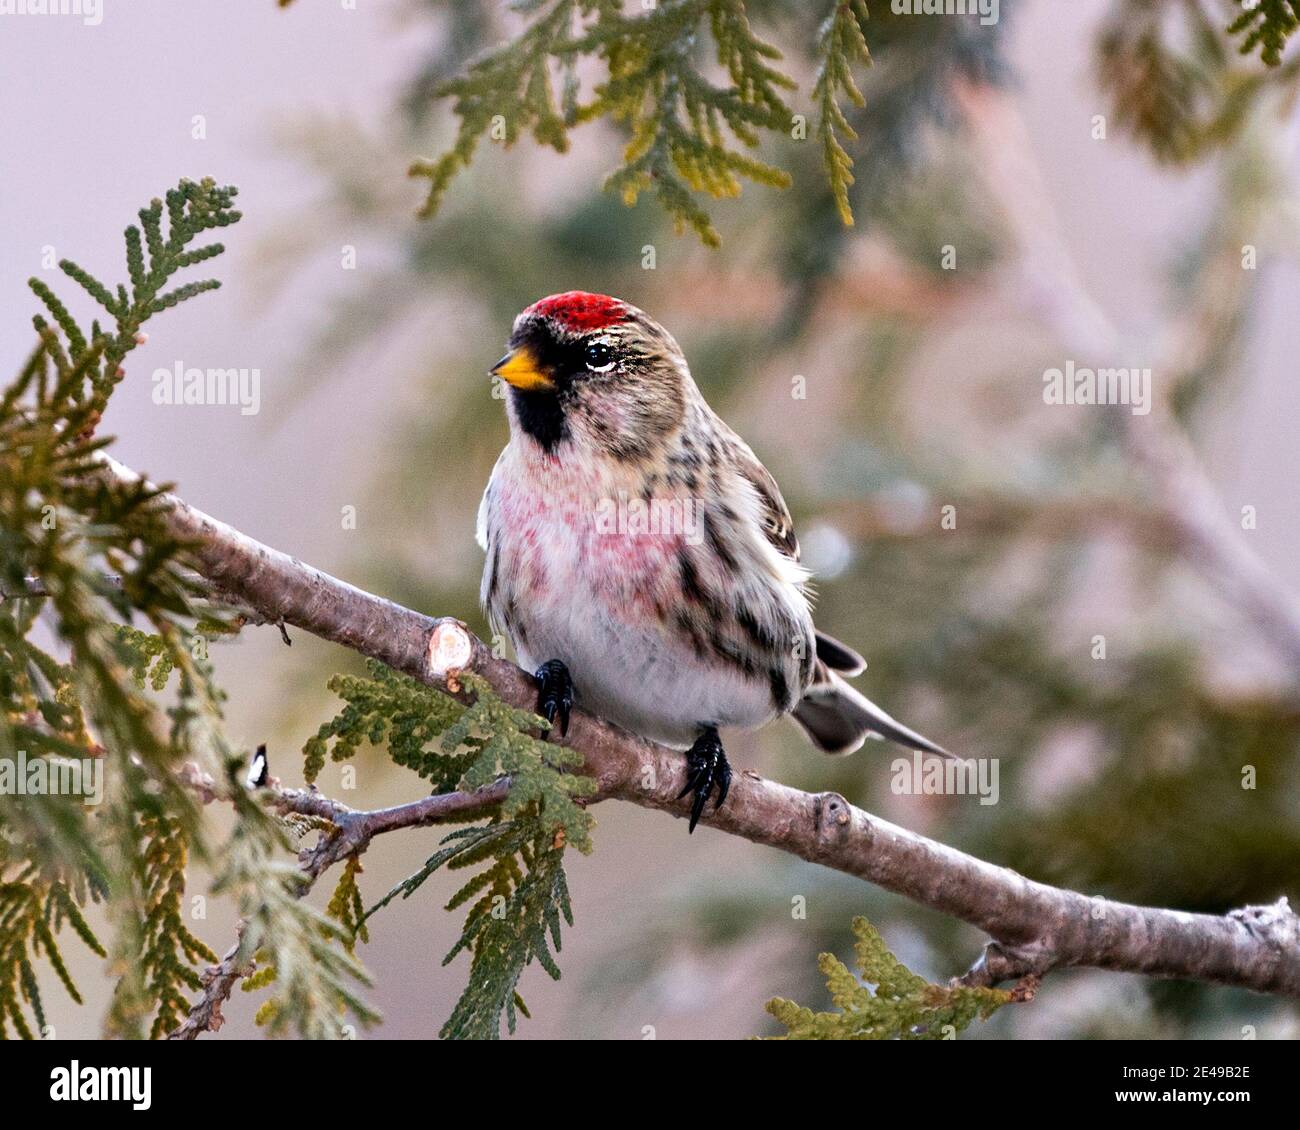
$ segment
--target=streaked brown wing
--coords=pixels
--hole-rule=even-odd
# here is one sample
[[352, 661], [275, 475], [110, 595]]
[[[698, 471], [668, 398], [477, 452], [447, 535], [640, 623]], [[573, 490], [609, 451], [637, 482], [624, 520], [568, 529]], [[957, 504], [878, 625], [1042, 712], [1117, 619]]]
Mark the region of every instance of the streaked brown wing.
[[[799, 560], [800, 548], [789, 511], [775, 480], [754, 454], [743, 442], [737, 440], [738, 469], [755, 488], [763, 505], [763, 527], [768, 540], [781, 552], [795, 561]], [[817, 631], [815, 635], [818, 666], [831, 669], [852, 677], [865, 670], [866, 661], [858, 652], [823, 632]]]

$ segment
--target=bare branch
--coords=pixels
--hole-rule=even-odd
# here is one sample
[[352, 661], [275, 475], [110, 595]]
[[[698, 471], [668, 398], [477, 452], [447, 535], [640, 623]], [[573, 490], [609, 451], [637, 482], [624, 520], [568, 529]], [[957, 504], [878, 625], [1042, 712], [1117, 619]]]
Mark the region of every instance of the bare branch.
[[321, 817], [335, 825], [335, 830], [324, 833], [315, 847], [301, 854], [300, 862], [304, 871], [313, 881], [332, 864], [366, 850], [374, 836], [401, 829], [426, 826], [455, 815], [471, 816], [500, 804], [510, 790], [510, 778], [504, 777], [483, 788], [470, 793], [460, 791], [433, 795], [416, 801], [380, 810], [356, 811], [313, 790], [276, 790], [272, 806], [282, 813], [292, 812]]
[[244, 924], [241, 920], [237, 928], [237, 939], [224, 955], [219, 964], [208, 968], [202, 973], [203, 994], [191, 1008], [182, 1024], [166, 1037], [170, 1040], [193, 1040], [206, 1031], [217, 1032], [225, 1022], [220, 1008], [229, 998], [238, 982], [253, 971], [252, 960], [241, 960], [240, 954]]
[[[1116, 903], [1039, 883], [867, 814], [836, 793], [808, 794], [746, 772], [736, 776], [727, 805], [702, 819], [709, 826], [861, 878], [981, 928], [996, 944], [969, 977], [984, 984], [1065, 966], [1086, 966], [1226, 984], [1300, 997], [1300, 920], [1283, 902], [1214, 916]], [[193, 556], [200, 572], [220, 590], [232, 593], [270, 621], [290, 624], [357, 651], [463, 700], [468, 696], [458, 676], [470, 670], [485, 678], [505, 701], [526, 709], [535, 706], [536, 688], [529, 674], [497, 656], [457, 619], [427, 617], [350, 585], [261, 544], [169, 495], [162, 498], [173, 533], [194, 544]], [[637, 737], [581, 711], [575, 711], [565, 743], [583, 754], [586, 773], [598, 781], [597, 799], [614, 798], [684, 817], [688, 808], [677, 797], [686, 771], [681, 754]], [[371, 834], [429, 820], [431, 799], [353, 818]], [[309, 793], [285, 793], [286, 803], [350, 818], [341, 807]], [[135, 480], [135, 473], [108, 459], [106, 470], [124, 480]], [[451, 793], [445, 803], [468, 810], [469, 799]]]
[[[373, 836], [404, 828], [425, 826], [453, 815], [471, 815], [499, 805], [509, 791], [510, 778], [504, 777], [473, 793], [457, 792], [440, 794], [385, 809], [359, 812], [314, 790], [282, 789], [276, 782], [267, 787], [270, 806], [282, 814], [293, 813], [321, 818], [334, 827], [322, 831], [318, 843], [298, 854], [305, 880], [297, 891], [298, 898], [308, 893], [322, 873], [335, 863], [365, 851]], [[254, 959], [240, 955], [244, 921], [238, 924], [236, 941], [217, 965], [208, 967], [201, 976], [203, 992], [191, 1007], [184, 1022], [166, 1037], [170, 1040], [193, 1040], [206, 1031], [217, 1031], [224, 1023], [221, 1007], [228, 1000], [240, 980], [255, 971]], [[202, 804], [209, 804], [222, 796], [213, 778], [192, 762], [181, 769], [180, 778]]]
[[[31, 576], [23, 578], [23, 585], [19, 587], [8, 587], [0, 584], [0, 604], [7, 600], [18, 599], [26, 597], [45, 597], [51, 595], [42, 578]], [[114, 574], [103, 574], [102, 579], [108, 587], [120, 589], [122, 585], [122, 579], [120, 575]]]

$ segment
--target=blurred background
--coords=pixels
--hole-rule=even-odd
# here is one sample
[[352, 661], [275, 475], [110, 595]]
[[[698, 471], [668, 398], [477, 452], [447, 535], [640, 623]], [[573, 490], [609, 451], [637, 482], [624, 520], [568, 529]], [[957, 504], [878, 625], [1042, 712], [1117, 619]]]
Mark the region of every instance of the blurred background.
[[[818, 622], [868, 656], [862, 689], [908, 723], [965, 755], [1000, 759], [1000, 798], [894, 796], [884, 747], [835, 761], [816, 755], [786, 723], [729, 739], [731, 762], [808, 790], [835, 789], [876, 814], [1037, 878], [1115, 899], [1212, 912], [1300, 893], [1300, 649], [1274, 614], [1300, 585], [1296, 171], [1289, 76], [1255, 90], [1262, 65], [1208, 41], [1194, 20], [1172, 35], [1173, 64], [1142, 38], [1153, 5], [1125, 0], [1003, 0], [1000, 21], [898, 17], [872, 4], [865, 110], [855, 111], [855, 227], [840, 226], [813, 141], [788, 140], [763, 153], [795, 174], [788, 192], [750, 185], [739, 199], [709, 204], [722, 249], [676, 234], [651, 197], [631, 209], [599, 189], [623, 142], [602, 122], [578, 130], [571, 154], [486, 143], [432, 221], [415, 218], [422, 194], [406, 166], [446, 146], [455, 123], [433, 88], [520, 24], [517, 15], [483, 0], [299, 0], [283, 12], [270, 0], [107, 0], [97, 27], [70, 17], [0, 16], [0, 291], [2, 352], [16, 365], [30, 347], [28, 277], [66, 253], [98, 273], [120, 274], [120, 231], [150, 196], [185, 175], [238, 184], [245, 221], [227, 233], [222, 290], [172, 314], [132, 362], [106, 423], [117, 457], [250, 535], [414, 608], [466, 618], [481, 632], [474, 511], [508, 429], [486, 374], [522, 306], [571, 287], [616, 294], [646, 309], [680, 339], [706, 397], [747, 438], [781, 483], [819, 585]], [[596, 809], [595, 854], [568, 859], [577, 924], [566, 936], [559, 984], [530, 969], [520, 1038], [736, 1037], [772, 1031], [761, 1006], [773, 994], [828, 1008], [814, 955], [849, 950], [851, 916], [866, 913], [909, 966], [938, 981], [965, 970], [984, 941], [975, 931], [861, 883], [729, 837], [611, 802]], [[1178, 1037], [1300, 1037], [1296, 1006], [1242, 992], [1092, 972], [1054, 973], [1033, 1003], [1003, 1010], [973, 1038]], [[353, 657], [295, 632], [291, 650], [265, 628], [213, 649], [234, 739], [269, 743], [273, 773], [300, 784], [302, 743], [335, 709], [324, 680]], [[380, 1038], [432, 1037], [461, 991], [467, 967], [438, 965], [458, 931], [445, 874], [378, 915], [360, 955], [375, 976]], [[1043, 403], [1043, 372], [1068, 363], [1152, 368], [1157, 409], [1149, 416]], [[153, 404], [150, 372], [176, 366], [259, 368], [262, 410]], [[414, 798], [420, 782], [372, 750], [358, 758], [353, 791], [327, 765], [321, 789], [359, 808]], [[371, 902], [423, 862], [440, 834], [434, 829], [380, 839], [366, 854], [362, 889]], [[794, 106], [807, 111], [817, 16], [775, 1], [753, 5], [803, 81]], [[1172, 435], [1192, 437], [1200, 467], [1192, 492], [1174, 490], [1145, 454]], [[56, 1031], [94, 1035], [104, 999], [76, 1009], [55, 986], [45, 997]], [[1217, 549], [1193, 537], [1199, 489], [1214, 488], [1226, 513]], [[195, 931], [222, 952], [234, 925], [214, 899]], [[1232, 121], [1197, 131], [1184, 120], [1226, 90]], [[1226, 565], [1244, 547], [1268, 568], [1245, 593]], [[235, 994], [223, 1035], [252, 1035], [253, 1001]], [[90, 958], [72, 971], [92, 994], [107, 985]]]

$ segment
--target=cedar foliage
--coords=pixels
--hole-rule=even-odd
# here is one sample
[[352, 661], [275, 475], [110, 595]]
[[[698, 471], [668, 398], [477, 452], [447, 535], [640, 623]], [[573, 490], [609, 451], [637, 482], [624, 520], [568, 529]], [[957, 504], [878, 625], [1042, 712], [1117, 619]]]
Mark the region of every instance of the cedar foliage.
[[[1187, 165], [1238, 137], [1249, 114], [1262, 97], [1274, 89], [1291, 90], [1300, 71], [1294, 62], [1282, 64], [1281, 52], [1285, 35], [1278, 21], [1261, 7], [1244, 12], [1225, 32], [1217, 6], [1196, 0], [1171, 5], [1164, 0], [1131, 0], [1114, 8], [1100, 35], [1096, 51], [1096, 69], [1100, 87], [1111, 97], [1113, 115], [1119, 126], [1146, 144], [1159, 162]], [[1264, 70], [1253, 61], [1238, 61], [1263, 41]], [[1257, 19], [1264, 21], [1245, 35], [1237, 53], [1232, 51], [1231, 37], [1252, 27]]]
[[837, 1011], [818, 1013], [779, 997], [767, 1003], [767, 1011], [788, 1030], [779, 1039], [802, 1040], [930, 1040], [953, 1039], [976, 1019], [985, 1020], [1014, 997], [1008, 991], [988, 988], [933, 984], [907, 969], [889, 950], [878, 931], [863, 916], [853, 918], [854, 949], [859, 977], [831, 953], [821, 953], [818, 963]]
[[[81, 1001], [59, 949], [63, 926], [109, 962], [117, 980], [104, 1030], [116, 1036], [164, 1035], [177, 1025], [200, 982], [198, 969], [216, 956], [190, 928], [184, 913], [185, 871], [192, 857], [207, 863], [250, 921], [244, 935], [252, 946], [266, 942], [284, 976], [275, 1007], [281, 1026], [319, 1035], [343, 1009], [370, 1015], [351, 987], [361, 969], [321, 948], [319, 917], [298, 900], [300, 878], [281, 828], [229, 773], [222, 790], [239, 816], [229, 845], [213, 844], [178, 773], [184, 761], [236, 765], [241, 760], [222, 733], [221, 696], [205, 658], [207, 641], [231, 633], [234, 625], [196, 589], [183, 546], [170, 536], [160, 514], [157, 488], [101, 475], [101, 454], [111, 441], [96, 434], [130, 353], [143, 342], [142, 329], [154, 316], [219, 285], [216, 279], [185, 280], [177, 276], [222, 254], [222, 244], [200, 242], [206, 233], [237, 223], [236, 189], [188, 179], [146, 206], [125, 232], [126, 282], [110, 286], [72, 259], [58, 265], [102, 311], [86, 325], [48, 283], [30, 280], [44, 311], [33, 319], [38, 343], [0, 399], [0, 753], [12, 771], [21, 763], [98, 763], [106, 786], [101, 809], [56, 792], [0, 794], [0, 1033], [30, 1037], [46, 1026], [36, 962], [47, 962], [72, 999]], [[80, 911], [89, 899], [106, 903], [115, 937], [101, 944]], [[154, 696], [176, 675], [174, 696], [165, 708]], [[37, 643], [38, 628], [56, 644]]]
[[[667, 0], [629, 16], [617, 0], [520, 0], [511, 7], [530, 18], [522, 33], [471, 63], [464, 74], [438, 86], [436, 95], [451, 99], [459, 123], [452, 147], [437, 159], [415, 161], [410, 172], [430, 181], [423, 214], [435, 213], [453, 177], [468, 165], [484, 135], [509, 146], [525, 134], [563, 154], [573, 127], [606, 117], [628, 134], [621, 165], [606, 178], [606, 186], [631, 206], [643, 192], [652, 191], [680, 231], [690, 229], [707, 245], [718, 246], [721, 238], [697, 195], [719, 198], [738, 196], [744, 179], [773, 187], [789, 187], [789, 173], [753, 155], [765, 136], [793, 134], [797, 120], [787, 97], [799, 84], [781, 67], [782, 51], [755, 31], [744, 0]], [[839, 88], [854, 94], [848, 67], [867, 61], [859, 22], [867, 13], [861, 0], [837, 1], [827, 21], [835, 32], [824, 37], [827, 73], [833, 76], [818, 96], [823, 134], [828, 137], [826, 172], [838, 198], [843, 200], [852, 160], [833, 138], [835, 129], [848, 132], [834, 96]], [[607, 75], [584, 101], [576, 68], [584, 57], [599, 60]], [[726, 75], [726, 82], [710, 81], [710, 63]]]
[[[241, 758], [222, 731], [222, 693], [213, 680], [206, 646], [238, 631], [239, 622], [195, 584], [185, 551], [165, 530], [156, 487], [124, 484], [99, 472], [106, 440], [95, 433], [150, 318], [219, 285], [217, 279], [183, 280], [176, 276], [221, 254], [222, 244], [197, 242], [204, 233], [238, 222], [234, 188], [187, 180], [144, 208], [125, 233], [127, 282], [110, 286], [70, 259], [59, 266], [104, 312], [86, 327], [48, 283], [30, 282], [46, 313], [36, 316], [37, 349], [0, 400], [0, 753], [7, 759], [101, 759], [109, 786], [104, 819], [95, 822], [78, 797], [0, 795], [0, 1034], [31, 1036], [46, 1023], [34, 964], [45, 960], [74, 1000], [81, 1000], [59, 950], [57, 934], [65, 924], [122, 971], [105, 1026], [112, 1035], [164, 1037], [181, 1022], [215, 952], [186, 924], [185, 875], [192, 856], [214, 871], [213, 895], [232, 898], [243, 920], [236, 966], [250, 970], [245, 990], [271, 989], [256, 1018], [272, 1032], [335, 1039], [350, 1015], [364, 1025], [378, 1018], [357, 990], [369, 980], [353, 949], [368, 937], [355, 857], [347, 861], [324, 914], [303, 898], [310, 884], [292, 857], [298, 837], [332, 830], [327, 821], [273, 816], [240, 779]], [[590, 819], [578, 803], [594, 786], [574, 773], [579, 755], [531, 736], [544, 722], [501, 702], [484, 682], [466, 677], [476, 697], [468, 706], [372, 663], [368, 680], [339, 676], [330, 683], [348, 705], [307, 743], [307, 776], [313, 780], [326, 756], [351, 757], [363, 741], [386, 742], [394, 761], [412, 768], [437, 791], [479, 787], [506, 773], [514, 785], [483, 839], [457, 843], [455, 866], [488, 865], [451, 903], [458, 907], [476, 895], [458, 948], [472, 953], [471, 985], [446, 1030], [448, 1035], [483, 1035], [516, 1018], [518, 977], [534, 959], [554, 976], [560, 919], [572, 920], [561, 860], [567, 844], [590, 851]], [[235, 808], [236, 822], [227, 842], [214, 843], [177, 771], [190, 758], [217, 767], [215, 795]], [[117, 931], [110, 950], [92, 934], [79, 908], [90, 897], [106, 900]], [[32, 641], [43, 621], [66, 652], [66, 660]], [[165, 709], [155, 697], [174, 683], [174, 700]]]
[[1263, 62], [1272, 67], [1280, 66], [1282, 53], [1290, 37], [1300, 25], [1300, 0], [1255, 0], [1251, 5], [1243, 5], [1243, 10], [1229, 27], [1229, 33], [1243, 36], [1239, 49], [1242, 54], [1249, 54], [1258, 48]]
[[534, 960], [556, 981], [562, 976], [553, 956], [561, 949], [561, 919], [572, 927], [573, 917], [562, 861], [565, 840], [534, 804], [511, 821], [498, 814], [484, 825], [453, 831], [421, 869], [397, 886], [367, 912], [367, 918], [397, 897], [408, 898], [438, 869], [460, 870], [484, 864], [484, 869], [466, 881], [445, 905], [451, 911], [471, 902], [458, 940], [441, 962], [445, 966], [463, 951], [472, 954], [468, 984], [439, 1034], [445, 1038], [496, 1039], [503, 1015], [513, 1035], [519, 1014], [530, 1015], [516, 987], [525, 968]]
[[215, 965], [218, 956], [187, 928], [182, 912], [189, 845], [181, 821], [161, 812], [144, 816], [139, 820], [140, 849], [138, 864], [146, 909], [142, 971], [147, 993], [158, 1003], [149, 1036], [156, 1039], [173, 1030], [189, 1009], [184, 990], [199, 991], [202, 982], [192, 966], [202, 962]]
[[350, 1012], [364, 1027], [379, 1021], [379, 1015], [360, 995], [355, 985], [370, 985], [370, 977], [352, 954], [352, 935], [343, 921], [315, 909], [304, 897], [305, 878], [293, 860], [289, 831], [296, 825], [271, 816], [239, 780], [240, 761], [227, 763], [227, 793], [239, 820], [221, 854], [224, 864], [213, 887], [214, 894], [229, 894], [236, 900], [244, 925], [240, 936], [239, 963], [246, 967], [256, 964], [259, 970], [241, 986], [247, 993], [272, 985], [273, 993], [260, 1004], [254, 1020], [275, 1036], [294, 1032], [308, 1039], [336, 1039], [345, 1034], [345, 1018]]
[[[450, 100], [457, 123], [455, 140], [440, 157], [413, 161], [410, 172], [429, 181], [421, 215], [436, 214], [453, 179], [469, 166], [484, 136], [509, 148], [525, 135], [563, 154], [575, 127], [605, 118], [627, 134], [621, 162], [604, 184], [631, 206], [643, 192], [653, 192], [679, 232], [690, 229], [707, 245], [718, 247], [721, 238], [700, 198], [737, 197], [744, 180], [782, 189], [793, 183], [789, 171], [755, 154], [777, 138], [803, 139], [807, 131], [790, 98], [800, 90], [799, 69], [755, 24], [789, 29], [805, 11], [794, 5], [736, 0], [661, 0], [647, 9], [615, 0], [515, 0], [510, 9], [527, 20], [521, 31], [467, 63], [463, 72], [431, 84], [433, 97]], [[1261, 74], [1232, 67], [1227, 52], [1234, 36], [1241, 56], [1257, 53], [1270, 70], [1281, 71], [1284, 46], [1300, 22], [1300, 0], [1260, 0], [1225, 23], [1219, 0], [1120, 0], [1098, 45], [1099, 70], [1119, 123], [1146, 141], [1160, 160], [1187, 161], [1236, 133], [1247, 107], [1266, 89], [1291, 80], [1293, 73]], [[844, 105], [861, 110], [867, 103], [855, 77], [871, 64], [868, 0], [831, 0], [821, 6], [810, 58], [816, 68], [810, 86], [824, 176], [840, 223], [853, 224], [854, 160], [890, 161], [887, 150], [849, 151], [859, 137]], [[925, 23], [881, 4], [876, 19], [890, 48], [906, 21]], [[584, 93], [577, 68], [586, 58], [601, 64], [605, 77]], [[997, 28], [979, 28], [991, 40]], [[935, 26], [932, 39], [949, 34]]]
[[336, 675], [328, 683], [347, 705], [304, 746], [305, 776], [314, 781], [328, 756], [337, 762], [353, 757], [363, 743], [386, 745], [390, 759], [432, 782], [435, 792], [478, 789], [507, 774], [512, 786], [501, 807], [485, 823], [451, 831], [424, 865], [363, 914], [355, 869], [346, 870], [330, 904], [330, 914], [362, 941], [367, 920], [397, 897], [410, 898], [436, 871], [479, 868], [445, 904], [449, 911], [468, 906], [460, 938], [443, 960], [445, 966], [463, 951], [471, 955], [468, 984], [440, 1033], [444, 1038], [497, 1038], [502, 1019], [513, 1034], [519, 1013], [528, 1014], [516, 987], [524, 971], [534, 960], [555, 980], [561, 976], [553, 955], [561, 949], [561, 921], [572, 925], [573, 917], [563, 866], [563, 853], [570, 844], [585, 853], [591, 851], [591, 817], [577, 801], [594, 792], [595, 782], [572, 772], [582, 765], [577, 752], [536, 738], [529, 731], [547, 728], [544, 719], [504, 703], [481, 678], [470, 674], [460, 676], [475, 700], [468, 706], [370, 660], [369, 679]]
[[837, 92], [842, 92], [855, 107], [865, 107], [865, 98], [854, 80], [852, 63], [869, 64], [870, 55], [863, 27], [868, 14], [864, 0], [851, 0], [846, 3], [837, 3], [822, 25], [819, 44], [820, 63], [813, 88], [813, 97], [818, 107], [818, 135], [823, 148], [823, 159], [840, 218], [846, 226], [854, 223], [847, 188], [854, 182], [851, 172], [853, 160], [838, 138], [841, 132], [851, 143], [859, 138], [837, 101]]
[[[80, 1005], [82, 998], [65, 965], [56, 935], [66, 921], [87, 947], [102, 958], [108, 955], [79, 910], [89, 894], [99, 897], [100, 891], [87, 889], [80, 875], [81, 889], [72, 888], [60, 877], [43, 880], [33, 864], [26, 864], [10, 879], [0, 883], [0, 1038], [8, 1038], [11, 1029], [23, 1040], [45, 1035], [47, 1022], [34, 964], [42, 958], [48, 962], [70, 997]], [[28, 1011], [38, 1030], [34, 1035], [24, 1013]], [[0, 864], [8, 862], [0, 851]]]
[[[155, 488], [107, 480], [98, 473], [100, 453], [107, 444], [95, 431], [144, 325], [160, 312], [218, 285], [212, 279], [170, 286], [178, 273], [220, 254], [221, 245], [191, 246], [202, 233], [237, 222], [233, 189], [184, 180], [163, 199], [152, 201], [125, 232], [128, 283], [110, 288], [76, 262], [64, 259], [59, 266], [107, 315], [84, 324], [48, 284], [33, 278], [31, 288], [46, 310], [34, 318], [37, 347], [0, 398], [0, 584], [6, 599], [0, 602], [0, 758], [100, 762], [108, 794], [101, 820], [80, 797], [61, 795], [0, 796], [0, 826], [7, 843], [0, 867], [11, 902], [0, 920], [0, 951], [18, 961], [24, 998], [39, 1026], [44, 1020], [29, 961], [39, 950], [76, 1000], [58, 949], [58, 928], [68, 923], [96, 953], [106, 953], [76, 909], [91, 897], [111, 900], [118, 933], [112, 948], [123, 969], [108, 1026], [124, 1034], [140, 1034], [151, 1012], [164, 1024], [175, 1014], [181, 990], [194, 984], [193, 965], [209, 953], [179, 922], [174, 903], [189, 844], [196, 834], [194, 809], [173, 774], [191, 744], [198, 718], [216, 713], [215, 690], [183, 644], [195, 619], [195, 594], [181, 563], [182, 548], [168, 535], [157, 510]], [[153, 662], [181, 673], [175, 704], [164, 714], [127, 673]], [[63, 654], [58, 656], [32, 638], [43, 622]], [[9, 994], [8, 1015], [19, 1035], [30, 1035]], [[145, 654], [145, 634], [125, 631], [136, 617], [154, 628]], [[26, 599], [28, 578], [38, 578], [45, 596]]]

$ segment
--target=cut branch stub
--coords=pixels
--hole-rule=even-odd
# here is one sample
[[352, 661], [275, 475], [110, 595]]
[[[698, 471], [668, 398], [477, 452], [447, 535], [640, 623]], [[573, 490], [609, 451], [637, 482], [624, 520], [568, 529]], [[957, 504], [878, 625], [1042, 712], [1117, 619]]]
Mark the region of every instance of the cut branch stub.
[[460, 689], [455, 676], [471, 664], [474, 652], [474, 638], [462, 622], [449, 618], [437, 620], [429, 634], [428, 653], [428, 673], [431, 678], [447, 685], [449, 690], [456, 692]]

